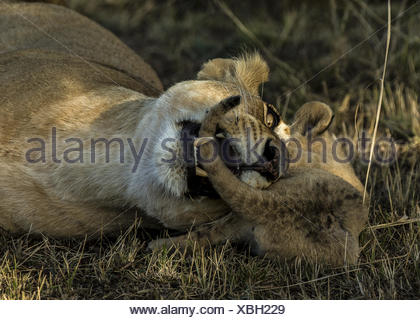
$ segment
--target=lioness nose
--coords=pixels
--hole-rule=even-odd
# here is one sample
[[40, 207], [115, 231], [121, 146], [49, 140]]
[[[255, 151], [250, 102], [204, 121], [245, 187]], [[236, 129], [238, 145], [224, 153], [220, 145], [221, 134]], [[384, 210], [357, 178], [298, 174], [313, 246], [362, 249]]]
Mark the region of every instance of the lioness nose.
[[269, 174], [268, 178], [275, 181], [276, 180], [285, 174], [288, 168], [288, 152], [286, 147], [284, 143], [279, 139], [274, 140], [272, 139], [267, 139], [264, 150], [263, 155], [265, 162], [264, 166]]

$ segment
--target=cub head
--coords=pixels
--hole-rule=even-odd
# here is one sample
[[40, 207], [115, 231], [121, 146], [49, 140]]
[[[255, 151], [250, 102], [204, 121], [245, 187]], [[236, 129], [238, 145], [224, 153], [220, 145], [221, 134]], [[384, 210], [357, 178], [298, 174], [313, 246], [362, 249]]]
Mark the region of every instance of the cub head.
[[294, 121], [291, 127], [291, 136], [287, 141], [287, 147], [289, 154], [290, 168], [303, 167], [301, 166], [319, 168], [325, 170], [340, 177], [362, 192], [363, 187], [360, 181], [357, 177], [351, 164], [351, 160], [352, 155], [347, 153], [344, 147], [345, 141], [337, 138], [329, 132], [329, 129], [334, 117], [333, 112], [329, 106], [321, 102], [314, 101], [306, 103], [298, 109], [295, 115]]
[[280, 169], [276, 165], [268, 166], [268, 162], [275, 164], [277, 155], [270, 146], [270, 142], [276, 138], [276, 134], [287, 136], [289, 128], [284, 124], [276, 107], [262, 100], [259, 94], [259, 86], [268, 79], [269, 70], [265, 61], [257, 54], [231, 59], [214, 59], [204, 64], [198, 75], [196, 80], [180, 82], [170, 88], [150, 104], [151, 114], [144, 125], [152, 129], [154, 140], [148, 153], [151, 158], [144, 166], [148, 166], [147, 170], [138, 170], [148, 173], [148, 177], [165, 192], [177, 196], [204, 196], [216, 195], [204, 173], [197, 165], [196, 150], [194, 143], [206, 114], [220, 101], [231, 96], [240, 96], [240, 105], [226, 115], [224, 120], [217, 129], [217, 136], [220, 140], [221, 152], [226, 163], [241, 180], [255, 187], [265, 188], [278, 178]]

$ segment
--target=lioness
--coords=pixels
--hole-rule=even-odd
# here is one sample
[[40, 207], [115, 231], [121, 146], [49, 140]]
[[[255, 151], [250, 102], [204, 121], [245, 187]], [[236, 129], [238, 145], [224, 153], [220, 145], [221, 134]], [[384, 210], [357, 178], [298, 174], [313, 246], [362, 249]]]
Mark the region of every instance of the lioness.
[[[286, 258], [305, 257], [311, 260], [338, 266], [346, 263], [355, 264], [359, 253], [358, 237], [367, 220], [368, 210], [362, 203], [362, 185], [355, 175], [351, 164], [336, 160], [345, 158], [342, 150], [337, 152], [335, 160], [332, 155], [333, 140], [328, 128], [332, 120], [332, 110], [326, 105], [319, 102], [313, 102], [303, 105], [297, 112], [291, 130], [291, 138], [286, 146], [289, 151], [290, 165], [287, 176], [282, 178], [265, 190], [255, 189], [237, 179], [227, 168], [219, 156], [213, 161], [201, 162], [216, 190], [232, 209], [233, 214], [199, 228], [189, 234], [169, 239], [161, 239], [153, 241], [148, 245], [150, 249], [177, 244], [186, 245], [189, 240], [194, 240], [204, 245], [218, 243], [229, 240], [236, 242], [248, 242], [255, 253], [259, 255], [278, 256]], [[198, 151], [206, 158], [214, 152], [206, 137], [213, 137], [218, 123], [224, 121], [221, 116], [239, 103], [240, 97], [232, 97], [222, 101], [217, 107], [213, 109], [202, 125], [200, 135], [204, 140]], [[308, 144], [308, 139], [314, 139], [312, 144]], [[324, 141], [326, 148], [322, 150]]]
[[[59, 6], [43, 4], [13, 4], [0, 2], [0, 13], [0, 226], [14, 232], [29, 232], [57, 236], [73, 236], [115, 231], [132, 223], [137, 214], [155, 219], [166, 227], [182, 230], [196, 224], [211, 221], [227, 213], [229, 209], [225, 202], [211, 196], [215, 193], [202, 182], [199, 169], [195, 169], [195, 160], [192, 142], [207, 111], [220, 100], [229, 96], [240, 94], [244, 101], [231, 116], [230, 122], [220, 129], [220, 134], [237, 138], [233, 151], [241, 160], [235, 169], [240, 179], [256, 187], [267, 187], [282, 174], [278, 154], [270, 151], [275, 129], [280, 134], [284, 127], [276, 110], [262, 101], [259, 95], [259, 85], [267, 80], [269, 70], [264, 60], [257, 54], [235, 59], [214, 59], [205, 64], [195, 80], [178, 83], [163, 92], [162, 85], [152, 68], [113, 35], [95, 23], [73, 11]], [[254, 166], [257, 158], [265, 161], [264, 166]]]

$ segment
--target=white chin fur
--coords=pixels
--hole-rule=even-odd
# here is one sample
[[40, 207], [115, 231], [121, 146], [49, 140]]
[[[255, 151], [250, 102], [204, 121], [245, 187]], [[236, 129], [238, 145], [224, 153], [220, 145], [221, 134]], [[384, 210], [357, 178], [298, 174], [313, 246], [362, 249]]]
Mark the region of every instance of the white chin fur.
[[253, 171], [244, 171], [240, 176], [240, 180], [245, 183], [246, 183], [252, 187], [259, 189], [264, 189], [270, 186], [272, 184], [269, 182], [257, 172]]
[[[182, 196], [187, 190], [186, 171], [186, 167], [183, 161], [182, 147], [180, 139], [180, 126], [172, 122], [167, 122], [165, 127], [157, 142], [154, 146], [153, 154], [153, 158], [155, 161], [155, 169], [156, 167], [155, 176], [158, 183], [163, 186], [171, 195], [178, 197]], [[165, 139], [173, 139], [171, 140], [166, 140], [165, 148], [161, 146]], [[170, 149], [171, 151], [164, 149], [166, 148]]]

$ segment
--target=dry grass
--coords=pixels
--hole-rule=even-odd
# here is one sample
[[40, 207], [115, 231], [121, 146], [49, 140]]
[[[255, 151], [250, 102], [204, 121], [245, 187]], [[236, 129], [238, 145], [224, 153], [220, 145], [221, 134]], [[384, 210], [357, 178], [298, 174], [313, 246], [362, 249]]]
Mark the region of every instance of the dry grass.
[[[420, 112], [418, 93], [420, 86], [420, 39], [418, 35], [420, 4], [412, 6], [415, 1], [402, 1], [392, 5], [392, 35], [378, 136], [392, 137], [398, 142], [399, 160], [388, 166], [372, 165], [368, 188], [371, 200], [369, 225], [361, 236], [362, 252], [359, 265], [347, 268], [333, 269], [299, 260], [287, 263], [280, 260], [273, 261], [251, 256], [245, 247], [226, 245], [204, 250], [196, 248], [190, 256], [181, 251], [148, 253], [145, 249], [147, 241], [157, 236], [135, 226], [117, 238], [89, 240], [57, 240], [49, 238], [36, 239], [24, 236], [17, 238], [5, 232], [0, 232], [0, 299], [116, 299], [146, 299], [150, 298], [181, 299], [288, 299], [418, 299], [420, 290], [420, 252], [419, 248], [420, 190]], [[112, 30], [153, 65], [166, 85], [194, 77], [201, 63], [210, 58], [232, 56], [247, 50], [259, 49], [265, 55], [272, 69], [271, 80], [264, 88], [264, 99], [277, 103], [288, 120], [301, 103], [311, 99], [320, 99], [330, 104], [336, 111], [334, 130], [336, 134], [356, 139], [361, 131], [373, 132], [385, 51], [387, 8], [385, 1], [306, 1], [295, 4], [291, 1], [272, 1], [256, 4], [250, 1], [218, 1], [202, 4], [192, 1], [69, 0], [70, 6], [89, 16]], [[366, 150], [360, 150], [353, 165], [363, 181], [368, 167], [358, 160]]]

